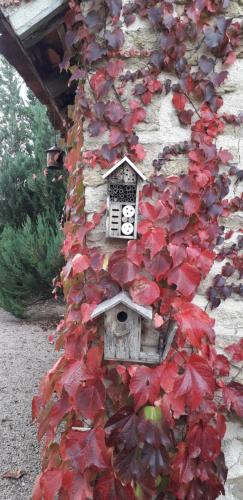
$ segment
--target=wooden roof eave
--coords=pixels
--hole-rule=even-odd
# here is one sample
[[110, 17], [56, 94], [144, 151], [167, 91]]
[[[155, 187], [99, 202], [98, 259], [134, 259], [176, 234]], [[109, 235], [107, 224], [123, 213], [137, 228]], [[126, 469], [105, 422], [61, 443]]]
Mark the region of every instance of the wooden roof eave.
[[54, 99], [45, 85], [18, 37], [15, 33], [1, 10], [0, 11], [0, 52], [8, 61], [11, 65], [15, 67], [26, 83], [26, 84], [33, 92], [42, 104], [46, 105], [51, 119], [55, 121], [56, 127], [63, 133], [65, 133], [65, 123], [62, 115]]
[[146, 177], [145, 176], [135, 165], [127, 156], [125, 156], [118, 162], [113, 166], [103, 175], [103, 179], [105, 179], [107, 178], [124, 163], [128, 163], [132, 169], [138, 176], [142, 181], [146, 181]]
[[98, 304], [92, 313], [91, 318], [92, 320], [104, 313], [108, 311], [119, 304], [123, 304], [135, 312], [139, 315], [148, 320], [152, 320], [153, 311], [152, 313], [152, 307], [148, 306], [143, 306], [133, 302], [127, 292], [121, 291], [117, 295]]

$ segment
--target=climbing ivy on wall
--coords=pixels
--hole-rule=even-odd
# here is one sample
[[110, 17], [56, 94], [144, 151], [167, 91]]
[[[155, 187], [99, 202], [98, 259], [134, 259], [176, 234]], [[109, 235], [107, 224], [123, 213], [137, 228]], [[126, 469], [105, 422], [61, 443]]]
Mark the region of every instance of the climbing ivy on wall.
[[[243, 360], [243, 342], [227, 347], [228, 357], [217, 353], [215, 347], [214, 321], [192, 301], [201, 280], [207, 276], [215, 259], [232, 259], [223, 267], [222, 279], [241, 267], [236, 244], [229, 254], [224, 248], [218, 257], [214, 248], [224, 240], [224, 230], [217, 219], [239, 209], [240, 198], [226, 200], [232, 177], [240, 173], [228, 165], [233, 155], [227, 150], [216, 148], [215, 139], [224, 132], [225, 124], [240, 124], [242, 117], [221, 113], [223, 101], [219, 88], [228, 76], [227, 67], [233, 63], [240, 40], [240, 24], [226, 17], [227, 0], [195, 0], [176, 7], [174, 2], [150, 0], [134, 0], [122, 6], [122, 0], [107, 0], [85, 4], [72, 0], [66, 18], [66, 52], [61, 67], [71, 72], [71, 80], [77, 80], [76, 100], [72, 112], [72, 124], [67, 132], [68, 151], [66, 166], [69, 172], [69, 192], [63, 251], [67, 262], [62, 273], [62, 282], [67, 302], [66, 318], [58, 326], [57, 349], [63, 349], [60, 359], [43, 379], [39, 395], [33, 400], [33, 413], [39, 424], [38, 439], [44, 438], [43, 469], [36, 481], [33, 496], [34, 500], [59, 498], [74, 500], [170, 499], [215, 499], [223, 492], [227, 473], [221, 443], [226, 430], [225, 417], [231, 411], [243, 418], [243, 386], [230, 375], [231, 358], [235, 364]], [[140, 219], [138, 226], [139, 240], [129, 242], [124, 250], [115, 251], [111, 256], [102, 255], [100, 248], [87, 248], [86, 237], [100, 222], [103, 212], [95, 214], [90, 222], [85, 219], [82, 177], [82, 166], [107, 168], [126, 154], [137, 164], [147, 155], [136, 134], [136, 125], [146, 120], [148, 108], [157, 94], [162, 98], [170, 93], [180, 124], [191, 129], [190, 141], [167, 147], [154, 160], [154, 174], [143, 188], [139, 205]], [[136, 303], [153, 306], [155, 327], [164, 332], [172, 319], [178, 326], [175, 339], [166, 359], [161, 365], [152, 367], [103, 361], [103, 339], [99, 337], [97, 321], [91, 321], [91, 314], [98, 303], [115, 295], [121, 288], [127, 290]], [[124, 35], [122, 23], [129, 27], [138, 18], [147, 19], [157, 36], [158, 46], [153, 50], [124, 50]], [[163, 163], [182, 153], [188, 157], [188, 174], [165, 176], [160, 173]], [[91, 137], [97, 137], [107, 131], [110, 140], [100, 148], [82, 151], [84, 121]], [[215, 308], [218, 304], [218, 287], [226, 284], [217, 282], [211, 288], [209, 299]], [[133, 71], [126, 68], [127, 61], [140, 57], [144, 68]], [[132, 86], [132, 96], [128, 104], [122, 99], [127, 84]], [[197, 65], [190, 65], [187, 56], [189, 48], [198, 56]]]

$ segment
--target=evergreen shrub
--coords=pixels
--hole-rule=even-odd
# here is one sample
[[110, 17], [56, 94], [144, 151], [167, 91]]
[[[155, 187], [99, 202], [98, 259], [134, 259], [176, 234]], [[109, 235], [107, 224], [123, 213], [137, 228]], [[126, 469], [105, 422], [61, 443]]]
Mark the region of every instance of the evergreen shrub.
[[50, 214], [42, 214], [37, 216], [36, 224], [27, 216], [26, 222], [17, 230], [8, 224], [4, 228], [0, 236], [0, 307], [2, 307], [16, 316], [23, 317], [25, 308], [34, 299], [41, 299], [50, 297], [52, 289], [52, 282], [54, 277], [60, 270], [63, 263], [60, 253], [60, 249], [63, 239], [63, 235], [58, 222], [50, 221]]

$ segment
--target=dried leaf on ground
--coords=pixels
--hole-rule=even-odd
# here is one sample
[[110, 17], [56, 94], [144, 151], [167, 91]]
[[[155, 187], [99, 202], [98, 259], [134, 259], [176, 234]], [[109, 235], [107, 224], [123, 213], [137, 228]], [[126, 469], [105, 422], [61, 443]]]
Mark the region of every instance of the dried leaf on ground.
[[18, 469], [10, 470], [6, 471], [1, 477], [3, 478], [1, 479], [13, 479], [18, 480], [26, 474], [26, 471], [23, 470], [19, 468]]

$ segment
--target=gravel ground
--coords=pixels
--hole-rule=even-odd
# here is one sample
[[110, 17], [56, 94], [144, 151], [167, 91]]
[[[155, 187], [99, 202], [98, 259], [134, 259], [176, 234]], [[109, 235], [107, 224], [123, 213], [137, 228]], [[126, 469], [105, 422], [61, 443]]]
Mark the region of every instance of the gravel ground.
[[[33, 395], [37, 392], [41, 377], [52, 365], [59, 355], [54, 350], [54, 346], [48, 342], [48, 336], [53, 325], [63, 313], [63, 307], [51, 301], [37, 304], [28, 311], [28, 317], [32, 318], [25, 321], [17, 319], [0, 309], [0, 496], [0, 500], [30, 500], [34, 481], [40, 467], [38, 446], [35, 426], [31, 420], [31, 403]], [[10, 479], [3, 479], [1, 476], [8, 470], [23, 469], [26, 473], [20, 480]]]

